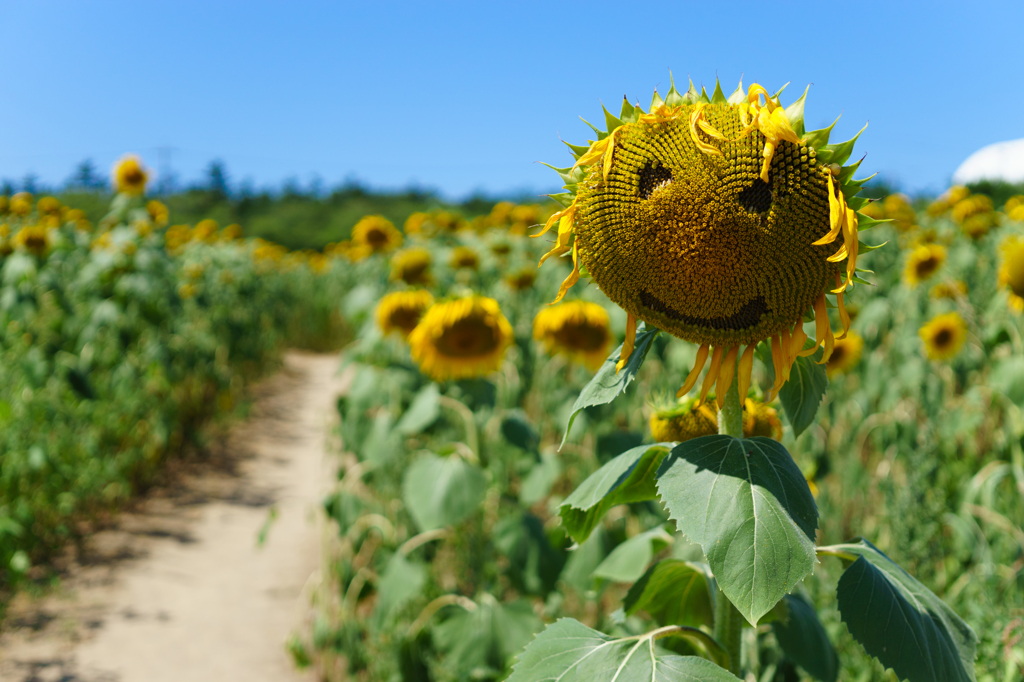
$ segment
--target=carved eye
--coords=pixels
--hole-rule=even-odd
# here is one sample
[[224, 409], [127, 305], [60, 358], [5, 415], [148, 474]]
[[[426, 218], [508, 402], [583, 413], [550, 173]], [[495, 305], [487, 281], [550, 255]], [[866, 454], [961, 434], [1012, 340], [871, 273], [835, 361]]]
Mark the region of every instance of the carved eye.
[[656, 189], [668, 183], [672, 182], [673, 178], [672, 173], [670, 169], [660, 164], [657, 160], [653, 160], [646, 163], [640, 170], [638, 174], [639, 180], [639, 184], [638, 188], [639, 196], [643, 199], [648, 199]]

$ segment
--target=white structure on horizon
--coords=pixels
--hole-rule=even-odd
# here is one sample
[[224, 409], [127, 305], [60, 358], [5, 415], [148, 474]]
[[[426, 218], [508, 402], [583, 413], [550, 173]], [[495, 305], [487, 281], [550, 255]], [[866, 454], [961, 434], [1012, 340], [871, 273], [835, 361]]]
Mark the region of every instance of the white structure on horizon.
[[953, 175], [953, 184], [968, 184], [983, 180], [1001, 180], [1011, 183], [1024, 183], [1024, 138], [988, 145], [970, 155], [957, 169]]

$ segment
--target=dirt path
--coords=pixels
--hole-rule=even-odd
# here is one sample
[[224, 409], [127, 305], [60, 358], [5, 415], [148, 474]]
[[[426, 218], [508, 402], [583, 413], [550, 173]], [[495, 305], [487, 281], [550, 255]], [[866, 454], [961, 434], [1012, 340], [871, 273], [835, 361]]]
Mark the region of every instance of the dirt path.
[[[329, 479], [324, 457], [325, 441], [340, 380], [336, 376], [337, 356], [290, 353], [286, 355], [284, 368], [258, 387], [250, 419], [232, 429], [222, 448], [215, 448], [214, 463], [184, 476], [170, 488], [148, 496], [138, 510], [121, 516], [116, 529], [100, 532], [90, 544], [91, 557], [72, 570], [56, 593], [36, 602], [22, 597], [13, 607], [0, 639], [0, 679], [15, 682], [141, 682], [227, 680], [266, 681], [312, 680], [311, 675], [295, 672], [283, 644], [309, 607], [304, 587], [319, 567], [319, 533], [315, 508]], [[273, 513], [277, 512], [260, 547], [256, 539]]]

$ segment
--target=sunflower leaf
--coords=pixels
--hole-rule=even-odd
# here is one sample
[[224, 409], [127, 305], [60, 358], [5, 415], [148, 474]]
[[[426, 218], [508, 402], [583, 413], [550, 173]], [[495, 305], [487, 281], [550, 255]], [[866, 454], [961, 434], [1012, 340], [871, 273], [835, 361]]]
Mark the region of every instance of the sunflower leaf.
[[825, 548], [822, 554], [835, 554], [847, 561], [856, 556], [838, 581], [837, 594], [840, 613], [850, 632], [864, 647], [866, 651], [887, 667], [891, 667], [900, 678], [916, 682], [975, 682], [974, 663], [977, 637], [973, 629], [939, 598], [865, 539], [858, 542]]
[[631, 615], [641, 610], [646, 611], [660, 625], [712, 626], [714, 614], [714, 595], [713, 578], [707, 565], [688, 562], [673, 558], [661, 561], [650, 567], [642, 577], [631, 587], [624, 600], [623, 606], [626, 614]]
[[673, 539], [662, 528], [656, 528], [636, 535], [620, 544], [595, 568], [592, 574], [594, 577], [622, 583], [633, 583], [643, 575], [654, 556], [668, 545]]
[[565, 499], [559, 510], [563, 525], [570, 536], [578, 543], [584, 542], [607, 512], [613, 507], [622, 504], [649, 500], [657, 498], [655, 475], [661, 462], [668, 453], [672, 443], [659, 443], [652, 445], [644, 445], [631, 449], [612, 459], [585, 480]]
[[683, 637], [706, 649], [711, 657], [724, 662], [728, 656], [718, 643], [700, 630], [678, 626], [667, 630], [660, 629], [635, 637], [615, 638], [590, 628], [572, 618], [561, 618], [536, 636], [518, 657], [508, 682], [540, 682], [546, 680], [587, 680], [591, 682], [667, 682], [679, 680], [700, 680], [704, 682], [736, 682], [736, 677], [711, 661], [694, 656], [664, 655], [655, 647], [655, 640], [667, 636]]
[[818, 363], [822, 356], [823, 350], [819, 348], [814, 355], [807, 357], [798, 357], [791, 370], [790, 379], [784, 384], [779, 393], [779, 397], [796, 438], [814, 422], [816, 414], [828, 384], [825, 366]]
[[657, 490], [680, 531], [702, 547], [721, 590], [752, 625], [767, 613], [801, 580], [813, 570], [815, 559], [814, 539], [817, 526], [817, 510], [812, 494], [802, 473], [784, 447], [776, 441], [761, 437], [738, 439], [723, 434], [697, 438], [678, 444], [662, 462], [658, 474]]
[[470, 516], [479, 506], [485, 497], [487, 482], [484, 473], [477, 467], [456, 456], [440, 457], [431, 453], [424, 453], [411, 464], [406, 470], [403, 482], [403, 500], [418, 528], [424, 531], [456, 524]]
[[609, 403], [622, 393], [636, 375], [644, 361], [659, 330], [655, 328], [648, 329], [643, 322], [638, 327], [633, 351], [623, 369], [616, 373], [616, 366], [622, 350], [622, 345], [615, 349], [580, 394], [573, 407], [560, 447], [565, 444], [577, 415], [585, 408]]
[[838, 674], [838, 658], [825, 630], [818, 617], [814, 607], [799, 595], [787, 595], [784, 599], [787, 616], [774, 621], [772, 626], [776, 639], [786, 655], [810, 675], [821, 682], [835, 682]]

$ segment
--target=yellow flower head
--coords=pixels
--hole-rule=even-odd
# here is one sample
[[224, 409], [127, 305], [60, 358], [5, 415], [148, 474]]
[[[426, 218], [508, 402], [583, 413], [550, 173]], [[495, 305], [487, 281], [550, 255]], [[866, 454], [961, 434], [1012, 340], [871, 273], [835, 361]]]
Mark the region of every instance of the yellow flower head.
[[219, 229], [219, 224], [214, 219], [204, 219], [197, 223], [192, 233], [192, 239], [195, 241], [212, 242]]
[[490, 245], [490, 249], [492, 253], [498, 256], [506, 256], [511, 252], [512, 246], [506, 239], [497, 239], [499, 240], [492, 241]]
[[947, 299], [954, 300], [967, 296], [968, 290], [966, 283], [961, 280], [950, 280], [952, 281], [939, 282], [932, 287], [929, 293], [930, 297], [937, 300]]
[[907, 231], [913, 228], [917, 223], [917, 215], [906, 196], [901, 194], [894, 194], [886, 197], [882, 203], [882, 208], [884, 212], [884, 218], [890, 219], [897, 228], [902, 231]]
[[427, 309], [433, 305], [434, 299], [427, 290], [411, 290], [400, 292], [393, 292], [382, 297], [375, 309], [375, 316], [378, 326], [385, 335], [396, 331], [405, 339], [419, 323]]
[[430, 217], [431, 222], [437, 227], [439, 231], [447, 233], [453, 233], [467, 228], [469, 224], [463, 217], [455, 213], [447, 211], [436, 211]]
[[1003, 211], [1009, 214], [1018, 208], [1024, 206], [1024, 195], [1014, 195], [1007, 200], [1004, 205]]
[[470, 269], [475, 270], [479, 268], [479, 257], [475, 251], [471, 248], [466, 246], [458, 246], [453, 251], [448, 265], [454, 269]]
[[153, 232], [154, 226], [150, 220], [143, 219], [139, 220], [133, 221], [133, 226], [140, 237], [147, 237]]
[[427, 249], [419, 247], [413, 247], [398, 252], [391, 258], [391, 271], [390, 280], [395, 281], [402, 281], [411, 285], [426, 285], [430, 283], [431, 279], [430, 275], [431, 255]]
[[908, 285], [913, 286], [929, 278], [937, 272], [945, 262], [947, 255], [946, 247], [932, 243], [926, 243], [918, 246], [911, 251], [908, 257], [904, 273], [904, 278]]
[[953, 186], [945, 193], [929, 205], [927, 211], [929, 215], [936, 217], [948, 212], [956, 204], [970, 196], [970, 192], [965, 186]]
[[192, 240], [192, 231], [189, 225], [181, 225], [173, 225], [167, 229], [164, 236], [166, 248], [170, 251], [174, 251]]
[[713, 404], [704, 404], [695, 399], [688, 399], [679, 405], [671, 408], [654, 412], [649, 419], [649, 424], [652, 436], [657, 442], [684, 442], [698, 437], [717, 434], [718, 430], [717, 412]]
[[537, 276], [536, 269], [532, 267], [526, 267], [512, 273], [507, 276], [504, 280], [509, 287], [515, 291], [524, 291], [533, 287]]
[[120, 158], [115, 164], [112, 171], [115, 191], [138, 197], [144, 194], [149, 177], [149, 171], [143, 167], [141, 159], [137, 155], [129, 154]]
[[[843, 298], [855, 279], [859, 231], [878, 222], [856, 213], [867, 201], [856, 196], [864, 182], [852, 179], [859, 162], [844, 167], [856, 139], [828, 145], [830, 129], [806, 132], [803, 124], [804, 96], [786, 108], [757, 83], [726, 98], [717, 84], [713, 96], [692, 87], [684, 96], [672, 88], [664, 101], [656, 92], [649, 113], [625, 101], [619, 118], [605, 112], [608, 129], [587, 147], [570, 146], [577, 160], [571, 168], [558, 169], [569, 192], [555, 197], [565, 208], [550, 217], [544, 231], [558, 225], [556, 243], [544, 259], [570, 254], [575, 268], [560, 289], [556, 301], [579, 279], [581, 265], [610, 299], [628, 312], [628, 329], [633, 332], [639, 319], [700, 346], [696, 364], [679, 393], [692, 389], [709, 357], [712, 362], [700, 390], [705, 397], [714, 384], [720, 401], [730, 385], [739, 359], [741, 392], [749, 384], [755, 345], [770, 340], [776, 379], [771, 398], [788, 379], [793, 362], [804, 350], [803, 316], [814, 310], [817, 345], [824, 347], [823, 363], [832, 352], [834, 338], [828, 318], [826, 297], [834, 296], [844, 331], [850, 326]], [[623, 346], [623, 364], [632, 350], [632, 332]]]
[[412, 356], [423, 373], [438, 381], [478, 377], [499, 369], [508, 348], [514, 340], [512, 328], [494, 299], [480, 296], [472, 296], [437, 304], [430, 308], [408, 338]]
[[40, 198], [37, 204], [37, 210], [40, 216], [44, 216], [60, 218], [62, 214], [62, 206], [60, 202], [57, 198], [50, 196]]
[[80, 209], [69, 209], [64, 215], [64, 222], [73, 224], [77, 230], [84, 231], [88, 231], [92, 229], [92, 223], [88, 220], [84, 211]]
[[374, 253], [391, 251], [402, 245], [402, 235], [389, 220], [379, 215], [370, 215], [362, 218], [352, 229], [352, 246], [357, 252], [357, 259], [362, 259]]
[[541, 217], [541, 207], [538, 205], [520, 205], [515, 207], [509, 212], [510, 233], [517, 235], [525, 235], [530, 227], [537, 225], [540, 221]]
[[744, 400], [743, 421], [743, 429], [744, 437], [753, 437], [758, 436], [781, 440], [782, 436], [782, 424], [776, 409], [766, 404], [748, 398]]
[[243, 229], [238, 223], [231, 223], [221, 230], [221, 237], [228, 242], [242, 238], [243, 234]]
[[496, 203], [489, 215], [489, 221], [491, 225], [496, 226], [504, 225], [508, 223], [510, 214], [515, 207], [514, 203], [506, 201]]
[[404, 230], [405, 234], [409, 235], [422, 234], [425, 223], [429, 220], [429, 214], [422, 212], [413, 212], [406, 220], [404, 224]]
[[991, 199], [984, 195], [972, 195], [958, 201], [952, 208], [952, 217], [960, 225], [963, 232], [973, 239], [977, 239], [987, 234], [989, 230], [997, 224], [997, 217], [994, 211]]
[[38, 256], [44, 256], [49, 249], [50, 245], [46, 227], [40, 224], [24, 226], [13, 237], [13, 245]]
[[999, 271], [999, 283], [1007, 287], [1009, 291], [1009, 303], [1011, 308], [1018, 312], [1024, 312], [1024, 239], [1017, 236], [1010, 236], [1000, 246], [1002, 260]]
[[26, 192], [20, 192], [15, 194], [11, 197], [9, 209], [11, 214], [21, 217], [27, 216], [32, 210], [32, 206], [33, 198], [31, 194]]
[[966, 325], [960, 315], [954, 311], [936, 317], [920, 328], [919, 334], [924, 344], [927, 357], [933, 360], [948, 360], [955, 356], [961, 348], [966, 338], [967, 330]]
[[845, 339], [837, 340], [831, 356], [826, 366], [826, 371], [829, 377], [849, 372], [861, 361], [864, 340], [857, 332], [850, 331]]
[[534, 318], [533, 337], [542, 344], [549, 354], [562, 354], [583, 364], [592, 371], [599, 369], [607, 357], [610, 349], [612, 338], [607, 310], [595, 303], [580, 301], [574, 301], [543, 308]]
[[153, 223], [158, 227], [163, 227], [168, 223], [169, 217], [169, 210], [167, 206], [158, 200], [152, 200], [146, 203], [146, 209]]

